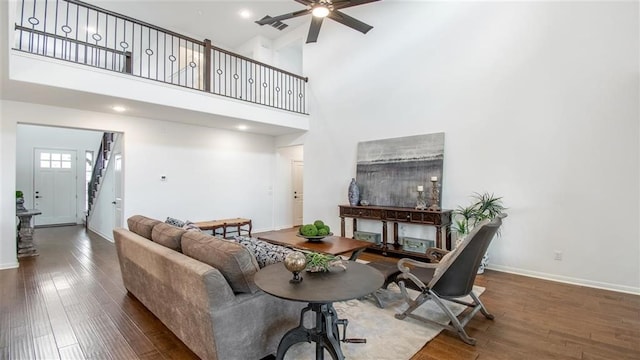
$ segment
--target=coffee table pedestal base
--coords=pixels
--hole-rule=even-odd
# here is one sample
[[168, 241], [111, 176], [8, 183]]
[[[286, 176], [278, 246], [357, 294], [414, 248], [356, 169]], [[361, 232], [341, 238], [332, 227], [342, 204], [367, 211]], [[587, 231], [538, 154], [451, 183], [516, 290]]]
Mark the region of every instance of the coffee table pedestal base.
[[[324, 349], [326, 349], [334, 360], [344, 360], [344, 356], [341, 350], [339, 340], [337, 315], [332, 303], [310, 303], [307, 307], [302, 310], [300, 320], [299, 326], [288, 331], [282, 339], [278, 347], [276, 358], [278, 360], [283, 360], [285, 354], [291, 346], [301, 342], [316, 342], [316, 360], [324, 360]], [[309, 311], [315, 312], [316, 316], [315, 328], [308, 328], [304, 327], [304, 314]]]

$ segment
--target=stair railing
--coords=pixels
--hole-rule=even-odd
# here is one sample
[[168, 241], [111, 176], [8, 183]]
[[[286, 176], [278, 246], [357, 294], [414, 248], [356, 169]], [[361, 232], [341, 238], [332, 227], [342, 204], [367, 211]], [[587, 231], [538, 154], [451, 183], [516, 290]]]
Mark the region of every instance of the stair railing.
[[111, 149], [111, 145], [114, 140], [114, 134], [112, 133], [105, 132], [102, 137], [99, 149], [93, 168], [91, 177], [87, 189], [87, 200], [88, 204], [86, 216], [87, 220], [97, 195], [101, 182], [101, 180], [104, 175], [104, 171], [107, 167]]
[[211, 45], [211, 40], [198, 40], [77, 0], [20, 0], [17, 5], [14, 49], [26, 52], [131, 75], [293, 112], [306, 114], [306, 78]]

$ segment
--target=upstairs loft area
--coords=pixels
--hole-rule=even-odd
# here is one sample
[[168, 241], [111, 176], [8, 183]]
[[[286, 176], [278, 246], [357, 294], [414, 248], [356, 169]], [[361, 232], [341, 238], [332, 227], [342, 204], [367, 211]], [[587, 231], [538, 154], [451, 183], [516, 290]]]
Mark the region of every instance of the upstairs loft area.
[[19, 0], [16, 5], [16, 16], [14, 49], [25, 52], [175, 85], [300, 114], [308, 114], [306, 99], [306, 78], [213, 46], [210, 40], [198, 40], [76, 0]]

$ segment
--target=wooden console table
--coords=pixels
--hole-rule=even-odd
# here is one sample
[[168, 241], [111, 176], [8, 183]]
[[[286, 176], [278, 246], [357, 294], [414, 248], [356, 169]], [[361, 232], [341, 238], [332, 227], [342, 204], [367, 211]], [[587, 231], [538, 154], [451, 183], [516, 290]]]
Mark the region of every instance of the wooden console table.
[[[372, 206], [359, 206], [339, 205], [341, 224], [341, 236], [345, 237], [345, 218], [353, 218], [353, 232], [357, 231], [357, 219], [377, 220], [382, 222], [382, 244], [371, 246], [370, 249], [381, 251], [383, 255], [394, 254], [414, 256], [422, 257], [420, 253], [404, 251], [399, 243], [398, 232], [398, 223], [407, 223], [419, 225], [432, 226], [436, 228], [436, 245], [438, 248], [451, 249], [451, 227], [452, 210], [431, 211], [429, 210], [419, 210], [411, 208]], [[387, 231], [387, 222], [393, 222], [393, 243], [389, 243]], [[443, 231], [445, 243], [443, 245]]]

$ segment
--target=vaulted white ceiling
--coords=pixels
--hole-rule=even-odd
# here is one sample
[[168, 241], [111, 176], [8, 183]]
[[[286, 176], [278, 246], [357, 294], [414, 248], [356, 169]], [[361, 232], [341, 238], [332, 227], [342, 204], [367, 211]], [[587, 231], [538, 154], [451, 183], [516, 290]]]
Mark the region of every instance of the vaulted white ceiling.
[[[269, 26], [260, 26], [254, 22], [267, 15], [275, 16], [281, 14], [306, 9], [303, 5], [291, 0], [270, 1], [266, 0], [242, 1], [190, 1], [168, 0], [93, 0], [88, 3], [116, 12], [198, 39], [210, 39], [216, 46], [232, 50], [258, 35], [272, 40], [304, 24], [308, 24], [310, 20], [308, 16], [287, 20], [288, 27], [281, 31]], [[244, 10], [251, 15], [247, 18], [243, 18], [240, 14]]]

